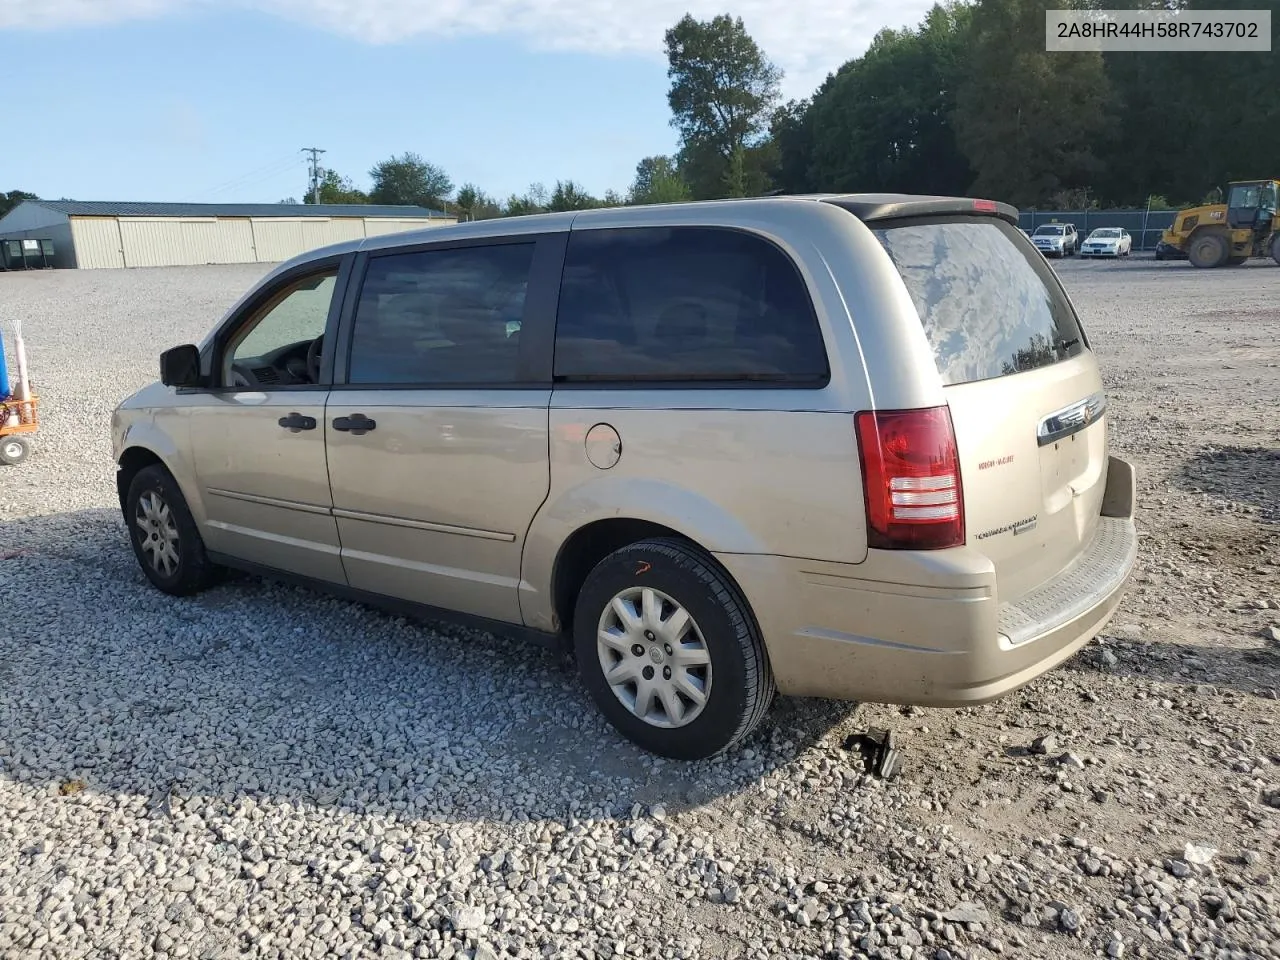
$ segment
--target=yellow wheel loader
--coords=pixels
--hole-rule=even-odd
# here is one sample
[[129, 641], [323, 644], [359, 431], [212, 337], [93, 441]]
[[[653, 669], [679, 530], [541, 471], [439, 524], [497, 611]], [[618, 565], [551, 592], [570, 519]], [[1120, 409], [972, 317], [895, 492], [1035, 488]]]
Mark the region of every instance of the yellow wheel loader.
[[1280, 264], [1280, 216], [1277, 205], [1280, 180], [1234, 181], [1228, 185], [1227, 203], [1207, 205], [1178, 211], [1173, 223], [1163, 234], [1163, 242], [1183, 252], [1195, 267], [1206, 268], [1241, 264], [1251, 258], [1269, 256]]

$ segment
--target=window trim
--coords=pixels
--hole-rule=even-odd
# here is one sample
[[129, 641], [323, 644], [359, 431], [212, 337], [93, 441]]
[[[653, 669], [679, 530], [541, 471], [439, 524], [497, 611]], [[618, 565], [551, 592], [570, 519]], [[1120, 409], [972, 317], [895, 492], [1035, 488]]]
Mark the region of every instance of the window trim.
[[[568, 230], [542, 233], [509, 233], [391, 246], [360, 253], [354, 266], [337, 332], [338, 349], [332, 353], [334, 363], [331, 389], [335, 391], [512, 391], [550, 389], [552, 335], [558, 302], [561, 272], [568, 235]], [[517, 380], [509, 382], [389, 383], [350, 383], [349, 372], [357, 311], [371, 261], [376, 259], [458, 249], [514, 245], [528, 244], [534, 247], [522, 318]]]
[[[1093, 351], [1090, 339], [1073, 301], [1057, 273], [1029, 239], [1021, 234], [1017, 227], [989, 217], [953, 215], [946, 215], [896, 218], [879, 221], [869, 226], [873, 233], [898, 227], [954, 223], [995, 224], [997, 228], [1004, 232], [1040, 279], [1057, 291], [1066, 304], [1074, 320], [1082, 346], [1081, 354]], [[1034, 369], [1012, 374], [1006, 374], [965, 381], [954, 386], [984, 382], [1035, 371]], [[895, 264], [894, 271], [905, 288], [906, 280], [899, 275]], [[1066, 360], [1077, 359], [1069, 356]], [[940, 380], [943, 374], [938, 371]], [[1020, 243], [1019, 238], [1027, 245]]]
[[701, 391], [724, 390], [766, 390], [819, 391], [828, 387], [833, 376], [827, 334], [817, 308], [818, 301], [798, 263], [785, 248], [772, 237], [759, 231], [727, 224], [665, 223], [646, 225], [574, 228], [565, 247], [562, 273], [568, 262], [568, 247], [573, 234], [602, 233], [616, 234], [658, 230], [671, 231], [703, 230], [743, 235], [762, 242], [775, 250], [791, 268], [805, 295], [819, 338], [824, 366], [824, 374], [810, 378], [791, 377], [754, 379], [750, 374], [732, 378], [690, 376], [679, 379], [650, 379], [635, 376], [557, 375], [554, 371], [554, 350], [559, 319], [557, 306], [552, 342], [552, 376], [556, 390], [591, 391], [626, 390], [692, 390]]
[[328, 390], [331, 385], [333, 368], [331, 351], [323, 351], [319, 382], [315, 384], [254, 385], [250, 388], [220, 383], [225, 352], [229, 344], [262, 307], [285, 288], [309, 276], [329, 272], [337, 268], [335, 284], [324, 330], [325, 342], [332, 342], [331, 335], [336, 331], [350, 281], [354, 254], [347, 253], [310, 260], [287, 270], [252, 292], [247, 300], [217, 328], [202, 358], [202, 372], [209, 386], [194, 388], [189, 392], [221, 394], [243, 392], [296, 392]]

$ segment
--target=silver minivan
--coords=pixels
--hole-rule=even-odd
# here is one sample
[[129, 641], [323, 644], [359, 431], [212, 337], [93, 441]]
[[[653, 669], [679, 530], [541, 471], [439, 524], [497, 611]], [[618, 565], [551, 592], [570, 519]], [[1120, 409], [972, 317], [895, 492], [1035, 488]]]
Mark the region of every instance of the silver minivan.
[[161, 381], [124, 400], [112, 418], [119, 498], [141, 570], [161, 591], [190, 595], [231, 567], [297, 581], [410, 613], [456, 618], [571, 648], [593, 700], [619, 732], [652, 751], [677, 758], [706, 757], [744, 738], [781, 694], [937, 706], [978, 704], [1013, 690], [1069, 657], [1112, 616], [1135, 558], [1134, 470], [1111, 453], [1099, 365], [1067, 295], [1008, 207], [992, 201], [895, 195], [822, 195], [621, 208], [489, 221], [372, 238], [318, 250], [279, 266], [235, 304], [201, 344], [171, 348], [161, 358]]

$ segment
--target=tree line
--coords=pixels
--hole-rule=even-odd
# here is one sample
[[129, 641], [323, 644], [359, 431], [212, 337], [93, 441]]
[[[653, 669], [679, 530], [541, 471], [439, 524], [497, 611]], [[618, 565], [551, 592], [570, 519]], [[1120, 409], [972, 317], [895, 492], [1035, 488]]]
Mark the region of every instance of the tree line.
[[[1045, 52], [1045, 9], [1094, 3], [1059, 4], [1038, 0], [978, 0], [935, 6], [915, 29], [881, 31], [865, 54], [841, 66], [809, 99], [784, 105], [771, 117], [770, 136], [778, 155], [774, 183], [788, 192], [811, 190], [870, 190], [976, 195], [1006, 201], [1023, 208], [1076, 209], [1099, 206], [1187, 205], [1216, 199], [1227, 180], [1280, 176], [1280, 104], [1262, 78], [1274, 74], [1275, 60], [1271, 53], [1152, 52], [1052, 53]], [[1108, 0], [1111, 9], [1233, 9], [1228, 0]], [[1262, 0], [1254, 6], [1275, 9], [1278, 0]]]
[[[626, 193], [594, 197], [571, 179], [500, 200], [467, 182], [455, 193], [446, 173], [411, 153], [373, 168], [370, 202], [422, 203], [475, 219], [612, 205], [807, 192], [894, 192], [985, 196], [1029, 209], [1079, 209], [1102, 206], [1182, 206], [1219, 199], [1226, 181], [1280, 175], [1280, 102], [1265, 79], [1275, 73], [1271, 53], [1050, 53], [1045, 51], [1045, 10], [1061, 5], [1050, 0], [957, 0], [935, 5], [915, 28], [881, 30], [865, 53], [843, 64], [808, 98], [781, 102], [780, 72], [736, 18], [726, 14], [702, 21], [687, 15], [665, 33], [672, 124], [680, 136], [676, 154], [643, 158]], [[1112, 9], [1231, 9], [1236, 0], [1108, 0]], [[341, 203], [365, 196], [332, 172], [322, 187], [322, 198]], [[1280, 0], [1259, 0], [1260, 7], [1278, 8]]]
[[[501, 198], [468, 181], [458, 186], [444, 169], [409, 151], [373, 166], [367, 193], [337, 171], [325, 170], [318, 190], [320, 203], [413, 204], [475, 219], [610, 206], [806, 192], [892, 192], [984, 196], [1028, 209], [1079, 209], [1101, 206], [1181, 206], [1218, 199], [1228, 180], [1280, 176], [1280, 100], [1270, 88], [1276, 60], [1270, 53], [1046, 53], [1044, 11], [1061, 6], [1094, 7], [1096, 0], [952, 0], [934, 6], [916, 27], [881, 30], [865, 53], [841, 65], [807, 98], [782, 102], [779, 70], [747, 32], [741, 19], [725, 14], [703, 21], [687, 15], [665, 32], [670, 107], [679, 145], [675, 155], [641, 158], [628, 190], [595, 196], [571, 178]], [[1108, 0], [1110, 9], [1234, 9], [1238, 0]], [[1253, 7], [1276, 10], [1280, 0], [1255, 0]]]

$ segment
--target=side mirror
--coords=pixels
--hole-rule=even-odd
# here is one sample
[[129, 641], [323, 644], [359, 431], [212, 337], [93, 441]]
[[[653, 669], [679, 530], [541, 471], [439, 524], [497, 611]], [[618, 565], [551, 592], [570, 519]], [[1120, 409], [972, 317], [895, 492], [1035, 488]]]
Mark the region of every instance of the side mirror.
[[178, 388], [200, 386], [200, 356], [198, 348], [190, 343], [167, 350], [160, 356], [160, 379], [164, 385]]

